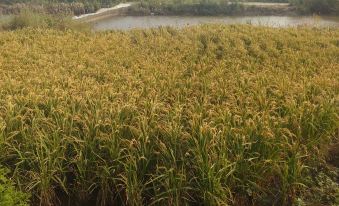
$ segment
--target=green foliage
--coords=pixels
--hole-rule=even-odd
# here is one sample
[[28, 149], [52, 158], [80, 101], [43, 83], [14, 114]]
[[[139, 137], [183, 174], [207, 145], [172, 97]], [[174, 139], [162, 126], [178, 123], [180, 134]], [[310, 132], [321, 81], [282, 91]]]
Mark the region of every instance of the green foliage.
[[3, 206], [28, 206], [28, 195], [21, 192], [17, 191], [13, 185], [13, 183], [4, 176], [8, 173], [7, 172], [4, 168], [0, 168], [0, 205]]
[[38, 11], [41, 13], [59, 14], [78, 15], [86, 13], [90, 13], [94, 12], [103, 7], [110, 7], [120, 2], [115, 0], [74, 0], [76, 1], [70, 0], [61, 0], [57, 1], [53, 0], [20, 0], [14, 1], [0, 0], [0, 5], [4, 9], [0, 9], [3, 13], [10, 14], [17, 14], [25, 10], [29, 10]]
[[[219, 14], [230, 14], [240, 12], [243, 10], [238, 6], [236, 7], [228, 6], [227, 2], [240, 2], [246, 0], [229, 1], [231, 0], [137, 0], [142, 6], [137, 10], [140, 13], [153, 13], [164, 14], [168, 13], [181, 14], [194, 14], [192, 15], [200, 14], [204, 15]], [[93, 12], [103, 7], [107, 7], [126, 1], [122, 0], [13, 0], [0, 0], [0, 4], [7, 4], [24, 3], [29, 5], [32, 4], [57, 5], [82, 5], [77, 8], [73, 6], [68, 6], [72, 11], [73, 13], [78, 14]], [[259, 2], [270, 2], [285, 3], [289, 2], [297, 7], [302, 13], [312, 13], [327, 14], [339, 12], [339, 0], [262, 0]], [[257, 0], [249, 0], [249, 2], [254, 2]]]
[[105, 6], [109, 6], [122, 1], [119, 0], [0, 0], [0, 4], [6, 4], [25, 3], [35, 3], [39, 4], [54, 3], [81, 3], [94, 5], [95, 4], [99, 4]]
[[339, 12], [339, 1], [335, 0], [290, 0], [291, 4], [296, 5], [302, 12], [309, 13], [327, 14], [332, 13]]
[[36, 13], [29, 11], [24, 11], [17, 15], [16, 15], [10, 18], [0, 24], [0, 28], [3, 30], [11, 30], [22, 29], [27, 27], [34, 28], [52, 28], [60, 30], [70, 30], [68, 29], [74, 30], [88, 32], [90, 31], [90, 27], [86, 23], [75, 21], [73, 21], [70, 17], [64, 16], [55, 16], [46, 14]]
[[288, 0], [240, 0], [238, 1], [249, 2], [267, 2], [282, 3], [286, 3], [290, 1]]
[[180, 2], [174, 1], [169, 1], [161, 3], [157, 2], [150, 1], [148, 2], [143, 2], [131, 8], [130, 11], [131, 14], [145, 14], [168, 15], [230, 15], [240, 13], [245, 9], [242, 5], [236, 3], [230, 4], [226, 1], [227, 2], [213, 1], [207, 2], [202, 2], [196, 1], [198, 2], [189, 3], [185, 1]]

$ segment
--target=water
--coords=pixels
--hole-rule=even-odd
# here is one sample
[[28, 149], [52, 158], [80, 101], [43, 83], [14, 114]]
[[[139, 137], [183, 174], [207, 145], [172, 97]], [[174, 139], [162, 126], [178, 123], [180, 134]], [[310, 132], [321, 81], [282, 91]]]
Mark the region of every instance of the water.
[[339, 27], [339, 17], [320, 17], [306, 16], [300, 17], [278, 16], [260, 16], [232, 17], [208, 17], [186, 16], [116, 16], [113, 17], [96, 21], [93, 23], [94, 29], [98, 31], [111, 30], [126, 30], [138, 28], [155, 28], [161, 26], [170, 26], [179, 28], [192, 25], [216, 23], [227, 24], [245, 24], [260, 25], [272, 27], [291, 27], [304, 25], [320, 27]]

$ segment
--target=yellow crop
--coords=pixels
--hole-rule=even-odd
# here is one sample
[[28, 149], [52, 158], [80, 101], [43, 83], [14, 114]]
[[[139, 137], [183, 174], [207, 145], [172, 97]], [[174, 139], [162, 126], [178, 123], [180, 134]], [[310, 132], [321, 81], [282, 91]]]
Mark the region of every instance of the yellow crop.
[[297, 197], [301, 197], [310, 176], [310, 170], [323, 162], [330, 143], [338, 139], [339, 43], [339, 30], [302, 28], [275, 29], [264, 27], [211, 25], [178, 29], [169, 28], [88, 34], [66, 31], [24, 29], [0, 34], [0, 163], [13, 171], [13, 178], [22, 189], [33, 194], [33, 204], [52, 205], [65, 205], [68, 200], [74, 203], [94, 205], [198, 205], [290, 205]]

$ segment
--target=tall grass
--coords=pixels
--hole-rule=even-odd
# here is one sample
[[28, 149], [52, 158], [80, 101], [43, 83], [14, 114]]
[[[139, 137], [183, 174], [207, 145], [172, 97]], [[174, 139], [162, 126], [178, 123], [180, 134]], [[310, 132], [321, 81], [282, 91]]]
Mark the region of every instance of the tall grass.
[[165, 28], [124, 32], [99, 33], [92, 35], [70, 31], [31, 29], [0, 33], [0, 163], [11, 169], [13, 180], [24, 190], [31, 193], [33, 205], [291, 205], [303, 198], [305, 192], [311, 185], [312, 172], [324, 163], [329, 144], [338, 139], [338, 64], [338, 29], [321, 29], [301, 28], [275, 29], [263, 27], [214, 25], [187, 28], [180, 30]]
[[90, 26], [85, 23], [72, 20], [71, 17], [60, 15], [52, 15], [40, 13], [36, 13], [28, 10], [23, 10], [20, 14], [11, 16], [0, 22], [0, 30], [12, 30], [21, 29], [29, 27], [30, 28], [50, 29], [65, 30], [74, 30], [86, 32], [90, 32]]

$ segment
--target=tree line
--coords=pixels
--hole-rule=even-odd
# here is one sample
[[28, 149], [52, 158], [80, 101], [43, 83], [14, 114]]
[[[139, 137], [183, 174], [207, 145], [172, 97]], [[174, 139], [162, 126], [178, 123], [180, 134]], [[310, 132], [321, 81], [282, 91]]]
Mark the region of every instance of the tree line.
[[[225, 3], [230, 2], [252, 1], [269, 2], [290, 3], [297, 8], [300, 12], [305, 13], [320, 13], [318, 14], [336, 13], [339, 9], [339, 0], [136, 0], [142, 3], [146, 3], [152, 5], [171, 4], [176, 5], [191, 4], [212, 5]], [[0, 0], [0, 4], [8, 4], [25, 3], [46, 4], [69, 3], [79, 3], [83, 4], [88, 11], [95, 10], [100, 8], [114, 5], [129, 0]]]

